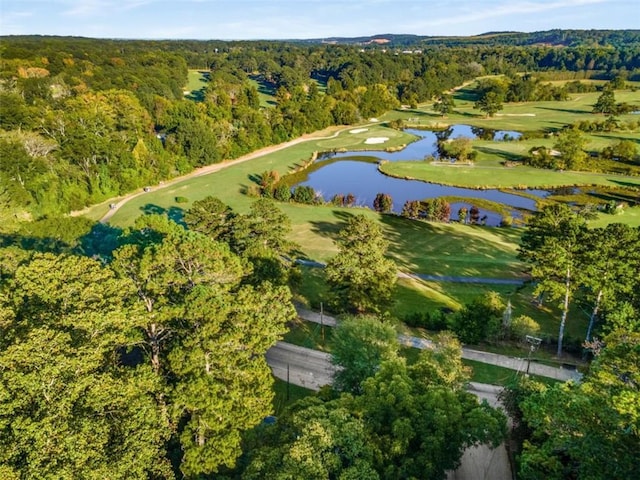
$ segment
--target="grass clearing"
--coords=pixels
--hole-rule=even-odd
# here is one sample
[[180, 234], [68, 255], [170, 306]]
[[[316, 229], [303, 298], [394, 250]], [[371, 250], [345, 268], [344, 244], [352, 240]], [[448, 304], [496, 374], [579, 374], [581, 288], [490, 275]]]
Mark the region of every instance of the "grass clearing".
[[380, 171], [394, 177], [418, 180], [440, 184], [476, 188], [546, 188], [566, 186], [581, 186], [600, 185], [614, 187], [618, 187], [622, 184], [626, 184], [634, 188], [640, 189], [640, 177], [635, 177], [612, 174], [569, 171], [561, 171], [541, 169], [522, 165], [515, 167], [509, 167], [490, 165], [480, 162], [474, 165], [457, 166], [437, 165], [422, 161], [406, 161], [404, 162], [386, 162], [380, 165]]
[[185, 97], [195, 101], [204, 101], [204, 92], [209, 81], [209, 77], [210, 73], [207, 71], [193, 69], [188, 70], [187, 85], [184, 87]]
[[254, 86], [255, 86], [258, 92], [261, 107], [271, 107], [276, 105], [275, 90], [274, 85], [266, 80], [262, 75], [251, 75], [249, 78], [249, 83]]

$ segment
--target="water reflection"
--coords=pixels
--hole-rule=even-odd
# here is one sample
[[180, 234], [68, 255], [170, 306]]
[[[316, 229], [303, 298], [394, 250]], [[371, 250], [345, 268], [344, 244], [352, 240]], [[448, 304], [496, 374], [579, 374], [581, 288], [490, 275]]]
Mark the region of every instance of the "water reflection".
[[[297, 185], [312, 186], [327, 202], [335, 195], [352, 193], [356, 197], [358, 205], [372, 207], [375, 196], [379, 193], [388, 193], [393, 199], [393, 211], [400, 213], [405, 202], [411, 200], [421, 200], [445, 196], [486, 199], [516, 208], [536, 210], [535, 200], [523, 196], [502, 192], [496, 189], [482, 190], [446, 186], [414, 180], [408, 180], [390, 177], [382, 174], [377, 170], [377, 165], [380, 160], [395, 161], [421, 160], [428, 156], [438, 156], [437, 140], [462, 137], [487, 139], [501, 141], [520, 137], [518, 132], [483, 129], [466, 125], [454, 125], [444, 130], [433, 131], [413, 129], [404, 130], [420, 138], [402, 150], [395, 152], [346, 152], [321, 155], [307, 173], [306, 179]], [[486, 217], [486, 225], [499, 225], [502, 217], [495, 212], [480, 209], [480, 217]], [[451, 206], [451, 218], [457, 221], [459, 209], [463, 207], [470, 209], [473, 202], [453, 202]], [[542, 196], [548, 193], [541, 190], [531, 190], [526, 192], [536, 196]], [[511, 214], [515, 219], [521, 215], [514, 209]]]

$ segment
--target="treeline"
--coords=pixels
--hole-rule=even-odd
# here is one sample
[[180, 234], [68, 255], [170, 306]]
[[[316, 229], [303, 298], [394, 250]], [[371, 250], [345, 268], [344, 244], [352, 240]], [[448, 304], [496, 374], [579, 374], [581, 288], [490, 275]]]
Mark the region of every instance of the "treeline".
[[[612, 76], [634, 77], [640, 67], [640, 51], [634, 47], [564, 49], [509, 47], [433, 48], [411, 55], [333, 45], [306, 45], [285, 42], [153, 41], [97, 40], [82, 38], [39, 37], [3, 37], [0, 77], [0, 200], [18, 219], [66, 213], [224, 159], [231, 158], [335, 124], [353, 124], [402, 105], [428, 101], [453, 87], [482, 74], [504, 73], [513, 75], [518, 70], [561, 69], [600, 69]], [[187, 67], [203, 68], [211, 73], [200, 103], [184, 100], [182, 90], [187, 81]], [[258, 78], [275, 92], [275, 106], [263, 108], [250, 78]]]

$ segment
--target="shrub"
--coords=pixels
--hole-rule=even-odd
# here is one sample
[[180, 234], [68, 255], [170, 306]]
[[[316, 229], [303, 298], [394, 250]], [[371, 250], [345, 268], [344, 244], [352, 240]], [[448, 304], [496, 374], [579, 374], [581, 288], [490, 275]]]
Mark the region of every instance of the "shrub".
[[392, 197], [388, 194], [378, 193], [375, 198], [373, 204], [375, 210], [381, 213], [387, 213], [391, 212], [393, 205]]
[[175, 202], [180, 204], [187, 203], [189, 202], [188, 198], [187, 198], [183, 196], [176, 196], [175, 198]]
[[423, 328], [432, 331], [442, 331], [447, 329], [447, 318], [446, 313], [441, 310], [437, 310], [433, 311], [415, 312], [405, 317], [404, 322], [407, 326]]
[[256, 198], [261, 196], [261, 190], [260, 186], [255, 184], [252, 184], [247, 186], [245, 190], [245, 194], [250, 197]]
[[274, 191], [274, 198], [279, 201], [284, 202], [288, 202], [291, 198], [292, 194], [289, 186], [285, 184], [279, 184]]
[[511, 338], [515, 340], [523, 340], [526, 335], [530, 335], [535, 336], [539, 333], [540, 329], [540, 325], [536, 321], [530, 317], [525, 315], [521, 315], [513, 319], [509, 328]]
[[332, 205], [341, 207], [346, 205], [345, 204], [345, 196], [342, 194], [336, 194], [331, 198], [330, 202]]
[[449, 318], [451, 330], [456, 333], [461, 342], [469, 344], [473, 344], [492, 339], [499, 333], [505, 306], [499, 294], [495, 292], [489, 292], [484, 295], [477, 298]]
[[294, 201], [298, 203], [309, 204], [313, 204], [315, 200], [316, 196], [316, 192], [312, 187], [308, 186], [304, 186], [300, 185], [295, 188], [292, 197]]

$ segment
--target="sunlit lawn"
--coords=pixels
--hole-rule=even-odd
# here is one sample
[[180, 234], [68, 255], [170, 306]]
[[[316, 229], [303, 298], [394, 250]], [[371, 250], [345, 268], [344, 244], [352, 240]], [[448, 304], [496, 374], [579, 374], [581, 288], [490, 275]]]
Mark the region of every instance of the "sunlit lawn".
[[[367, 209], [287, 204], [278, 205], [291, 219], [293, 230], [289, 238], [300, 245], [300, 255], [324, 263], [338, 251], [334, 239], [350, 215], [362, 214], [380, 223], [389, 242], [389, 254], [401, 271], [439, 275], [499, 278], [521, 278], [524, 266], [516, 257], [521, 230], [450, 224], [440, 224], [411, 221], [390, 215], [381, 215]], [[217, 197], [239, 212], [246, 212], [254, 200], [243, 193], [263, 171], [274, 170], [286, 174], [303, 165], [314, 152], [345, 148], [354, 149], [394, 148], [412, 142], [416, 137], [376, 124], [344, 128], [336, 138], [317, 138], [213, 173], [184, 180], [161, 188], [154, 186], [151, 191], [129, 201], [112, 218], [111, 224], [118, 227], [130, 226], [143, 212], [165, 212], [177, 219], [195, 201], [210, 195]], [[533, 144], [554, 141], [549, 139], [535, 139], [522, 142], [476, 142], [480, 153], [478, 165], [485, 168], [458, 168], [436, 167], [420, 162], [397, 162], [384, 167], [405, 168], [403, 175], [419, 177], [415, 170], [424, 171], [425, 179], [460, 185], [519, 185], [614, 184], [618, 181], [640, 186], [638, 178], [532, 169], [527, 167], [502, 168], [500, 159], [521, 155]], [[430, 112], [430, 104], [415, 111], [398, 111], [387, 114], [381, 120], [397, 117], [410, 118], [423, 125], [463, 123], [494, 128], [522, 131], [552, 129], [580, 118], [594, 120], [590, 110], [598, 94], [573, 95], [571, 102], [540, 102], [533, 104], [505, 105], [502, 115], [488, 120], [472, 109], [468, 91], [459, 91], [457, 113], [443, 119]], [[391, 311], [392, 315], [401, 318], [414, 311], [444, 307], [456, 309], [488, 290], [497, 290], [514, 303], [514, 315], [525, 314], [537, 320], [546, 334], [557, 334], [557, 309], [539, 310], [531, 305], [531, 294], [517, 292], [510, 286], [440, 282], [400, 279]], [[304, 268], [301, 285], [297, 289], [299, 298], [315, 308], [328, 299], [321, 270]], [[630, 208], [620, 216], [602, 215], [592, 224], [600, 226], [615, 220], [640, 226], [640, 208]], [[584, 314], [572, 312], [567, 325], [567, 335], [579, 337], [584, 334]], [[640, 102], [637, 92], [616, 92], [617, 101]], [[96, 220], [109, 210], [107, 202], [88, 211], [87, 216]], [[364, 140], [373, 136], [390, 138], [382, 147], [367, 145]], [[316, 133], [316, 137], [329, 136], [341, 129], [337, 127]], [[637, 139], [637, 133], [622, 133], [620, 137]], [[188, 203], [176, 203], [177, 196], [187, 197]], [[360, 128], [368, 129], [357, 133], [349, 133]], [[532, 113], [536, 116], [515, 116]]]

